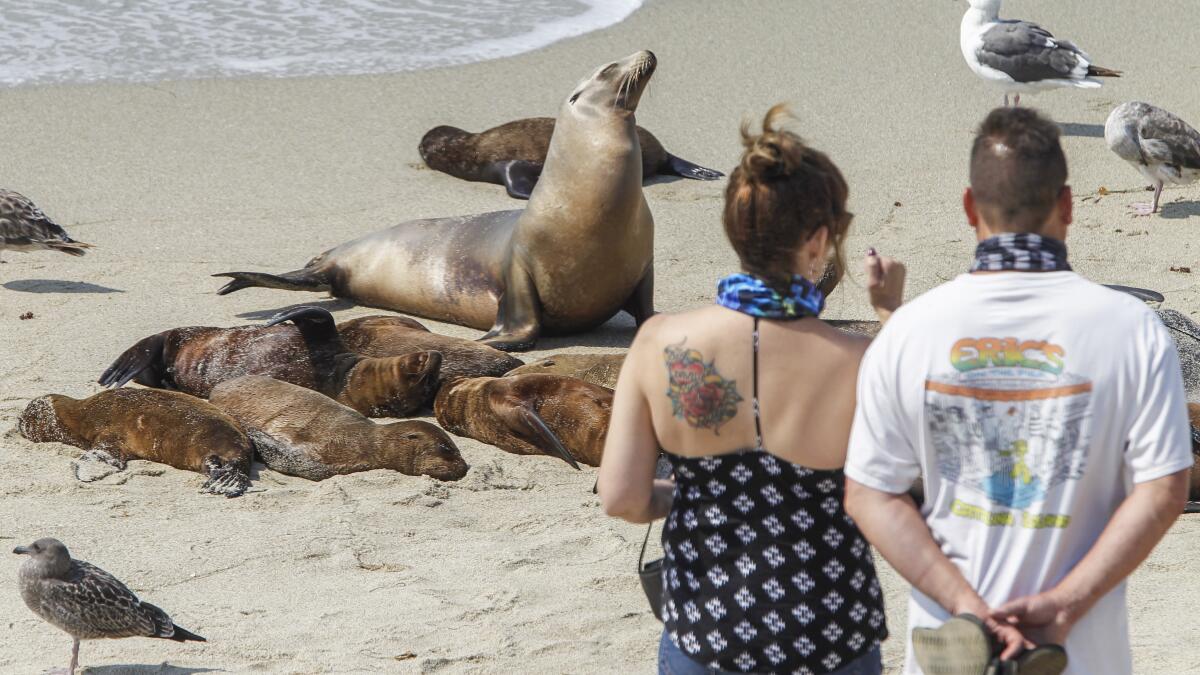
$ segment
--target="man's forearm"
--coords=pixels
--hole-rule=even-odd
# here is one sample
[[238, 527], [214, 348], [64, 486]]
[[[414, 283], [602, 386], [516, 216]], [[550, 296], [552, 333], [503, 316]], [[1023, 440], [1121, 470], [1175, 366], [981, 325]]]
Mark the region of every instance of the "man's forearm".
[[922, 593], [932, 599], [952, 614], [968, 612], [981, 616], [987, 615], [988, 608], [954, 564], [941, 551], [912, 499], [906, 494], [896, 495], [872, 489], [848, 478], [846, 503], [847, 511], [870, 542], [897, 572]]
[[1131, 493], [1118, 508], [1096, 542], [1085, 556], [1050, 593], [1058, 596], [1058, 600], [1068, 613], [1068, 620], [1072, 623], [1088, 611], [1094, 604], [1134, 571], [1159, 542], [1182, 511], [1187, 499], [1189, 472], [1185, 470], [1175, 474], [1136, 485]]

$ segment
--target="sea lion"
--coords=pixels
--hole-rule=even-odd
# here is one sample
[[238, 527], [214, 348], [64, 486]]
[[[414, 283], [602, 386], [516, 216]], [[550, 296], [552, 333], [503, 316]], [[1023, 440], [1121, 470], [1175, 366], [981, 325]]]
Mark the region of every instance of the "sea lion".
[[453, 481], [462, 478], [469, 468], [451, 438], [438, 427], [423, 421], [405, 421], [379, 425], [355, 411], [315, 391], [264, 376], [250, 375], [221, 382], [212, 389], [210, 402], [240, 423], [252, 441], [262, 461], [273, 470], [317, 481], [336, 475], [379, 469], [391, 469], [407, 475], [427, 475], [439, 480]]
[[[442, 358], [439, 352], [424, 351], [384, 358], [371, 358], [349, 351], [339, 337], [332, 315], [322, 308], [301, 307], [278, 314], [266, 325], [228, 328], [196, 327], [176, 328], [144, 338], [125, 351], [99, 378], [99, 384], [119, 388], [131, 380], [147, 386], [176, 390], [207, 398], [217, 383], [247, 374], [265, 375], [320, 392], [370, 417], [399, 417], [412, 414], [428, 404], [435, 392]], [[277, 325], [291, 320], [296, 326]]]
[[646, 50], [605, 66], [581, 82], [561, 106], [543, 173], [525, 209], [476, 215], [412, 221], [345, 243], [314, 258], [302, 269], [278, 275], [250, 272], [231, 272], [214, 275], [234, 278], [217, 292], [222, 295], [253, 286], [290, 290], [326, 291], [358, 302], [489, 331], [480, 340], [506, 352], [530, 349], [541, 334], [568, 334], [591, 330], [624, 308], [639, 324], [653, 314], [653, 220], [641, 189], [641, 151], [635, 130], [634, 110], [656, 66], [656, 57]]
[[243, 494], [250, 485], [248, 474], [254, 446], [235, 420], [206, 401], [187, 394], [154, 389], [115, 389], [101, 392], [82, 400], [55, 394], [40, 397], [30, 402], [18, 419], [18, 432], [34, 443], [61, 442], [86, 450], [80, 461], [99, 461], [123, 471], [128, 459], [142, 459], [166, 464], [179, 469], [199, 472], [207, 477], [200, 492], [236, 497]]
[[[475, 134], [446, 124], [433, 128], [424, 135], [419, 146], [419, 153], [428, 167], [464, 180], [505, 185], [509, 197], [528, 199], [542, 171], [555, 127], [555, 119], [550, 117], [535, 117], [516, 120]], [[672, 175], [699, 180], [715, 180], [725, 175], [721, 172], [699, 166], [668, 153], [653, 134], [637, 125], [636, 131], [641, 149], [643, 182], [655, 175]]]
[[[509, 354], [476, 341], [431, 332], [420, 323], [408, 317], [373, 315], [338, 323], [338, 331], [346, 347], [352, 351], [370, 357], [398, 356], [421, 351], [437, 351], [443, 356], [436, 386], [440, 388], [442, 382], [471, 377], [500, 376], [525, 363]], [[432, 405], [432, 395], [427, 403]]]
[[615, 388], [619, 373], [625, 358], [624, 354], [561, 353], [552, 355], [511, 370], [506, 375], [513, 376], [533, 373], [550, 374], [573, 377], [611, 390]]
[[447, 383], [435, 398], [434, 413], [439, 424], [448, 431], [493, 445], [507, 452], [525, 455], [536, 454], [557, 456], [578, 469], [577, 461], [593, 466], [599, 466], [610, 418], [613, 396], [611, 390], [574, 378], [548, 374], [527, 374], [500, 378], [476, 378]]

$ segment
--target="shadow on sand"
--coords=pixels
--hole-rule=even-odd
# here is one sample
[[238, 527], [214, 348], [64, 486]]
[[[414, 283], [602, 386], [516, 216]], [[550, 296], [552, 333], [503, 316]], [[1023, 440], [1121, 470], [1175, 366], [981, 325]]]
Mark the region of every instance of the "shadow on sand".
[[154, 665], [146, 665], [130, 664], [99, 666], [88, 667], [80, 670], [81, 675], [190, 675], [202, 673], [229, 672], [219, 668], [193, 668], [172, 666], [166, 663]]
[[[357, 306], [353, 301], [339, 298], [332, 298], [316, 301], [297, 303], [273, 309], [257, 310], [235, 314], [240, 318], [252, 320], [265, 321], [282, 312], [301, 307], [318, 307], [333, 312], [349, 309]], [[383, 313], [391, 313], [384, 310], [379, 310]]]
[[26, 279], [4, 282], [3, 287], [12, 291], [31, 293], [103, 294], [110, 293], [124, 293], [125, 291], [102, 286], [86, 282], [42, 279]]
[[1099, 124], [1066, 123], [1059, 125], [1064, 136], [1099, 138], [1104, 138], [1104, 126]]
[[1191, 217], [1200, 216], [1200, 201], [1179, 201], [1164, 204], [1160, 204], [1160, 216], [1167, 219], [1185, 219]]

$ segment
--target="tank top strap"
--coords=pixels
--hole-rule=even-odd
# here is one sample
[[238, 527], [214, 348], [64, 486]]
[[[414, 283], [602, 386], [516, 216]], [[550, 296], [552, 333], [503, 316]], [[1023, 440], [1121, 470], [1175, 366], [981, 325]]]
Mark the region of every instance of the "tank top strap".
[[752, 363], [752, 405], [755, 428], [755, 450], [764, 451], [758, 390], [759, 368], [760, 328], [760, 318], [754, 316], [753, 341], [752, 348], [753, 352]]

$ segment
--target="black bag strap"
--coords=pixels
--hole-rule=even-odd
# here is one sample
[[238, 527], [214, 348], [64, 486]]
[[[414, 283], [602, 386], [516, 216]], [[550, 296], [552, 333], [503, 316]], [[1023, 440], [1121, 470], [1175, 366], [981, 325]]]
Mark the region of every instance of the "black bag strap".
[[643, 567], [644, 557], [648, 542], [649, 537], [653, 526], [653, 522], [648, 524], [646, 533], [640, 551], [637, 566], [637, 570], [639, 573], [643, 571]]

